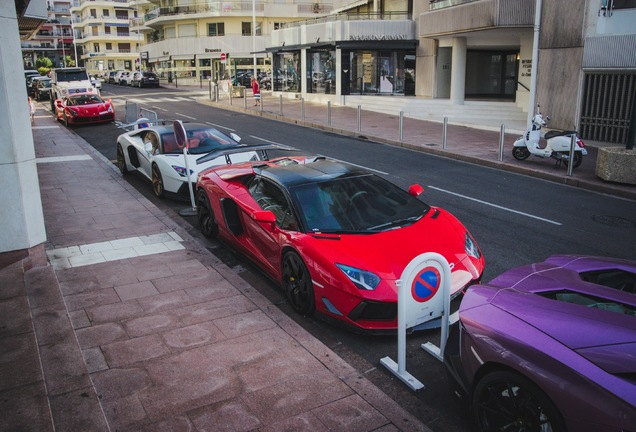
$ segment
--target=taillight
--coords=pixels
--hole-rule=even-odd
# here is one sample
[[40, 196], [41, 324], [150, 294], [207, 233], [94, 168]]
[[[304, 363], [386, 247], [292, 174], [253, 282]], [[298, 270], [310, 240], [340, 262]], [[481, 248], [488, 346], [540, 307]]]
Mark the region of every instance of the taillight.
[[582, 148], [586, 147], [585, 146], [584, 142], [581, 139], [577, 138], [577, 145]]

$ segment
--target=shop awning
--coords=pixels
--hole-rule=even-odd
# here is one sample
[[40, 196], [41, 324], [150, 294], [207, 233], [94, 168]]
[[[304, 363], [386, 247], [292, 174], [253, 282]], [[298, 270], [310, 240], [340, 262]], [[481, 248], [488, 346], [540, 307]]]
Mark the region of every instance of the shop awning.
[[194, 54], [186, 54], [182, 55], [173, 55], [171, 56], [171, 60], [194, 60]]
[[129, 23], [127, 22], [123, 22], [119, 23], [107, 23], [103, 24], [106, 26], [115, 27], [129, 27]]
[[341, 41], [336, 44], [339, 49], [355, 50], [360, 49], [387, 50], [393, 50], [400, 49], [404, 50], [411, 49], [415, 49], [419, 44], [419, 40], [350, 40], [346, 41]]
[[302, 49], [308, 49], [306, 48], [317, 49], [335, 49], [335, 43], [314, 43], [310, 44], [303, 44], [286, 46], [274, 47], [265, 48], [265, 52], [285, 52], [298, 51]]

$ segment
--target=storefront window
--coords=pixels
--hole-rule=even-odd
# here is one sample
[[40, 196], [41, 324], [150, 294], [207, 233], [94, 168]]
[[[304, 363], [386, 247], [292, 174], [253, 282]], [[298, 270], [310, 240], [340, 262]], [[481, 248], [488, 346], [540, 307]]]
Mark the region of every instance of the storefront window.
[[343, 58], [343, 67], [348, 63], [350, 67], [345, 68], [349, 70], [348, 76], [343, 76], [343, 94], [397, 94], [414, 95], [414, 83], [415, 69], [414, 62], [410, 59], [414, 58], [414, 53], [400, 50], [396, 51], [359, 51], [343, 52], [346, 58]]
[[314, 93], [335, 94], [335, 50], [324, 49], [326, 50], [311, 50], [307, 52], [307, 66], [308, 70], [307, 85], [307, 93]]
[[300, 92], [300, 52], [283, 52], [281, 53], [277, 53], [274, 57], [274, 66], [273, 71], [274, 89], [275, 91], [296, 92]]

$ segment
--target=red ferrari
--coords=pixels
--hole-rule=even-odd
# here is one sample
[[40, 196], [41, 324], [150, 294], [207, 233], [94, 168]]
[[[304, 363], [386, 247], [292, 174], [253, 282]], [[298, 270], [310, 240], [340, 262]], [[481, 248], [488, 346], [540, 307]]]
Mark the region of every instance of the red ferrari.
[[75, 93], [61, 99], [56, 99], [54, 104], [56, 118], [67, 126], [70, 124], [85, 124], [114, 121], [115, 117], [114, 107], [110, 99], [106, 100], [102, 99], [99, 95], [91, 93]]
[[484, 258], [473, 237], [457, 219], [445, 210], [427, 205], [416, 197], [424, 190], [420, 185], [412, 185], [407, 192], [379, 176], [349, 164], [315, 157], [284, 157], [270, 160], [226, 165], [212, 168], [199, 175], [196, 196], [199, 226], [205, 237], [218, 237], [245, 254], [281, 285], [291, 306], [301, 314], [312, 315], [315, 311], [366, 332], [387, 332], [397, 328], [397, 281], [409, 262], [421, 253], [433, 251], [442, 254], [451, 266], [451, 295], [455, 296], [469, 286], [479, 281], [484, 270]]

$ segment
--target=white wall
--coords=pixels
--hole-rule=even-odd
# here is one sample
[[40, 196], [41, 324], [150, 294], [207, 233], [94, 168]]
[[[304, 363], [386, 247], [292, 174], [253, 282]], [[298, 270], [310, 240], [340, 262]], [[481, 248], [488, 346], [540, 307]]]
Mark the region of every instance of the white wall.
[[0, 118], [0, 179], [0, 222], [2, 226], [0, 230], [0, 253], [31, 248], [46, 241], [46, 237], [31, 128], [27, 101], [27, 97], [15, 5], [13, 1], [1, 1], [0, 6], [0, 89], [0, 106], [13, 108], [4, 110]]

